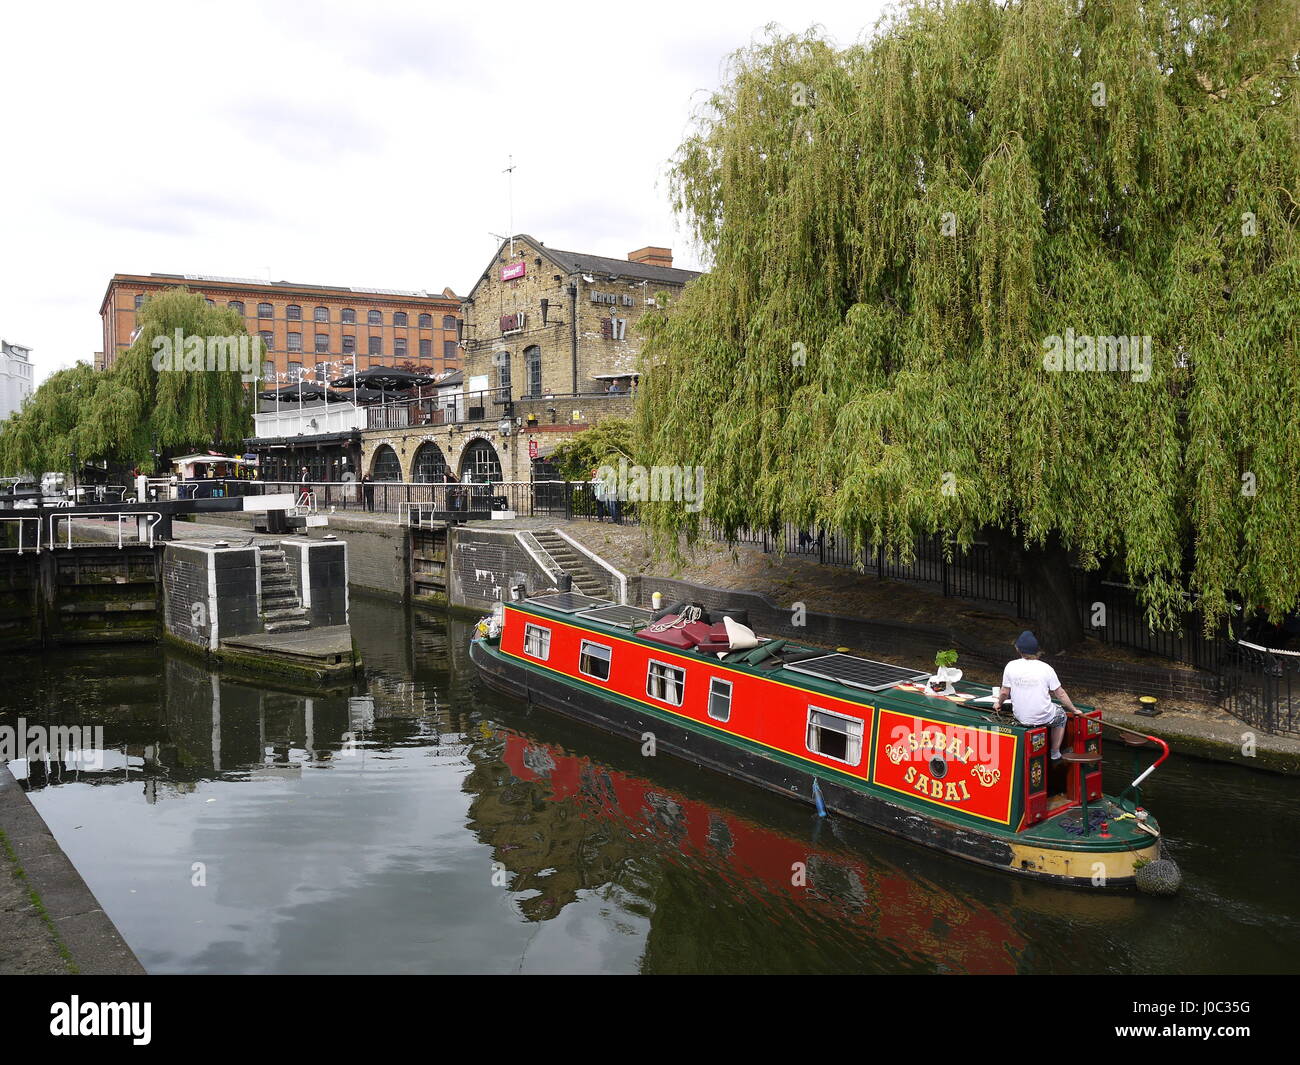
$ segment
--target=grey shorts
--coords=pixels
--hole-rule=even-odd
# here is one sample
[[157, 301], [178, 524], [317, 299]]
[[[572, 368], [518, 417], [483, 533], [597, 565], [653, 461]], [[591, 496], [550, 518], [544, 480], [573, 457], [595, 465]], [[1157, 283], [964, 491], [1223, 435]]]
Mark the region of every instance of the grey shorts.
[[1065, 710], [1060, 707], [1054, 707], [1055, 711], [1054, 715], [1046, 725], [1050, 728], [1057, 728], [1064, 727], [1066, 723], [1067, 717]]

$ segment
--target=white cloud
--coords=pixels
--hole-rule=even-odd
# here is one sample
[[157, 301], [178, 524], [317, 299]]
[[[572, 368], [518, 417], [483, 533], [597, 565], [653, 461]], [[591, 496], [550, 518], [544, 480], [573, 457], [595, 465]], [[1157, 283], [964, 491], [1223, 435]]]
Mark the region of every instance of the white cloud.
[[624, 4], [561, 6], [506, 2], [461, 6], [393, 2], [309, 4], [236, 0], [226, 3], [8, 5], [3, 16], [5, 93], [0, 188], [0, 336], [32, 346], [40, 375], [89, 357], [100, 345], [99, 303], [114, 271], [200, 273], [378, 287], [468, 291], [509, 222], [504, 167], [514, 156], [514, 226], [556, 247], [619, 256], [646, 244], [672, 244], [680, 266], [699, 265], [670, 211], [664, 173], [699, 101], [718, 84], [725, 56], [772, 22], [797, 31], [816, 21], [841, 43], [855, 39], [876, 20], [882, 1], [824, 3], [816, 12], [797, 0], [716, 5], [670, 0], [648, 7]]

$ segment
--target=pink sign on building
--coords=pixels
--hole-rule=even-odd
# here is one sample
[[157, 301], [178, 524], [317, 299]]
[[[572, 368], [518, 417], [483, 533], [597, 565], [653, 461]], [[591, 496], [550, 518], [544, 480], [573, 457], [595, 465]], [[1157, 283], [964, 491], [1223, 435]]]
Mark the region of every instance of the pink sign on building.
[[526, 261], [522, 259], [502, 267], [500, 273], [501, 280], [504, 281], [515, 279], [525, 276], [526, 272]]

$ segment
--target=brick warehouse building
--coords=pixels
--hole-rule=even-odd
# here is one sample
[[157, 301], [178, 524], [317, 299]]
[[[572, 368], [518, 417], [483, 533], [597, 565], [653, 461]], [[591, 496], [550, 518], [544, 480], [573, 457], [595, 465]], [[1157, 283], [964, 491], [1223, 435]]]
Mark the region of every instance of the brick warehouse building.
[[460, 300], [449, 288], [436, 295], [425, 292], [343, 287], [189, 275], [151, 273], [147, 275], [115, 274], [108, 284], [100, 309], [103, 326], [103, 356], [95, 361], [107, 369], [131, 343], [135, 333], [137, 312], [151, 293], [184, 287], [205, 297], [210, 303], [234, 307], [243, 317], [250, 335], [261, 335], [268, 349], [262, 375], [283, 382], [299, 374], [309, 378], [330, 377], [355, 363], [362, 371], [373, 365], [397, 365], [433, 375], [460, 367], [459, 330]]
[[[646, 246], [623, 259], [552, 249], [526, 233], [503, 241], [463, 302], [464, 354], [462, 393], [449, 402], [421, 400], [384, 413], [384, 424], [363, 433], [363, 467], [379, 480], [436, 481], [448, 467], [462, 479], [522, 481], [551, 476], [547, 457], [559, 444], [606, 417], [630, 417], [642, 339], [635, 328], [643, 314], [655, 307], [659, 293], [673, 299], [698, 272], [674, 268], [670, 249]], [[537, 459], [530, 457], [530, 443], [536, 445]]]

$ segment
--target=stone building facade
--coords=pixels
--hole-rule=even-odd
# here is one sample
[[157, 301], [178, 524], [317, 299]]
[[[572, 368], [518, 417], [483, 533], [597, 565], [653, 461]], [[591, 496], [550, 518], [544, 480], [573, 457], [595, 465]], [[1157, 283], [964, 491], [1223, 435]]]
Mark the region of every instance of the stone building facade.
[[463, 302], [463, 390], [454, 420], [443, 419], [442, 412], [420, 413], [413, 405], [410, 425], [363, 433], [363, 467], [389, 479], [424, 481], [440, 461], [461, 479], [523, 481], [549, 476], [547, 459], [557, 446], [605, 418], [631, 416], [642, 342], [637, 323], [665, 299], [673, 300], [698, 273], [673, 267], [670, 249], [645, 246], [622, 259], [553, 249], [525, 233], [503, 241]]

